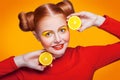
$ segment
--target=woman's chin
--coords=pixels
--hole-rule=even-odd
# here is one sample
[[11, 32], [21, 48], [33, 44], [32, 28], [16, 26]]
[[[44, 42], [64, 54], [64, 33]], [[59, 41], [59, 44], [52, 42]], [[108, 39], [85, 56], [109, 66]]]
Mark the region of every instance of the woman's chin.
[[62, 57], [60, 56], [64, 55], [66, 49], [62, 49], [60, 50], [51, 50], [51, 52], [54, 56], [55, 57]]
[[66, 48], [61, 48], [63, 49], [57, 50], [52, 48], [52, 49], [49, 50], [49, 53], [50, 51], [53, 55], [53, 56], [57, 58], [63, 56], [65, 52]]
[[60, 47], [61, 48], [56, 47], [58, 48], [54, 47], [50, 47], [47, 49], [46, 50], [51, 53], [52, 53], [54, 57], [59, 57], [63, 56], [65, 52], [67, 47], [67, 43], [63, 45], [62, 44], [62, 48]]

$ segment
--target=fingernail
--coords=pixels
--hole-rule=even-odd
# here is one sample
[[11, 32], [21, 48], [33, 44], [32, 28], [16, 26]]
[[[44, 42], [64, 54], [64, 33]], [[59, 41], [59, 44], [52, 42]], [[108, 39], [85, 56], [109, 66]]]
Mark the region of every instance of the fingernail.
[[57, 58], [53, 57], [54, 60]]
[[49, 66], [52, 67], [54, 65], [52, 64]]

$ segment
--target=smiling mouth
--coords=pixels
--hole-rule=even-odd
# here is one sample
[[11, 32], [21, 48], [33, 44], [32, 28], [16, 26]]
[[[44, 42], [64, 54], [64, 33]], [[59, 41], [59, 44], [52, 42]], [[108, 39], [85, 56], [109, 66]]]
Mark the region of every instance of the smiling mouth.
[[57, 44], [59, 45], [52, 46], [55, 50], [59, 50], [63, 48], [64, 44]]

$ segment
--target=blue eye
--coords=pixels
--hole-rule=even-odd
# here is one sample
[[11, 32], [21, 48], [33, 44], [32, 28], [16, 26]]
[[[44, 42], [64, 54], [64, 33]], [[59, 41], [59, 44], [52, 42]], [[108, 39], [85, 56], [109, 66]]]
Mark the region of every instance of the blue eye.
[[65, 29], [64, 29], [59, 30], [63, 33], [67, 30]]
[[67, 31], [67, 27], [65, 26], [61, 28], [58, 30], [62, 33], [65, 33]]

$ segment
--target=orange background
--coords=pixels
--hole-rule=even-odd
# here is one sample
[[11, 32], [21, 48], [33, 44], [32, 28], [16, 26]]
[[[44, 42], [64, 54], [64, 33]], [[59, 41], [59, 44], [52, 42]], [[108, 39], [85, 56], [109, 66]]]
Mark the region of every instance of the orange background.
[[[19, 28], [18, 24], [19, 22], [17, 17], [19, 12], [23, 11], [28, 12], [28, 11], [32, 11], [37, 7], [42, 4], [49, 2], [54, 3], [61, 1], [62, 0], [1, 0], [0, 3], [0, 55], [0, 61], [1, 61], [10, 56], [16, 55], [14, 56], [20, 55], [27, 52], [37, 50], [42, 48], [41, 44], [38, 42], [32, 34], [31, 32], [22, 32]], [[109, 0], [111, 1], [105, 0], [71, 0], [71, 1], [73, 4], [76, 12], [81, 11], [89, 11], [98, 14], [103, 15], [105, 14], [111, 17], [120, 21], [120, 1], [118, 0]], [[74, 47], [78, 45], [82, 46], [97, 45], [104, 45], [114, 43], [120, 41], [116, 37], [106, 32], [95, 27], [91, 27], [93, 28], [88, 29], [83, 32], [71, 31], [71, 37], [70, 46]], [[111, 64], [100, 69], [95, 72], [94, 79], [92, 80], [120, 80], [120, 75], [119, 77], [120, 71], [120, 61], [118, 61], [116, 62]], [[78, 37], [79, 35], [79, 39]]]

